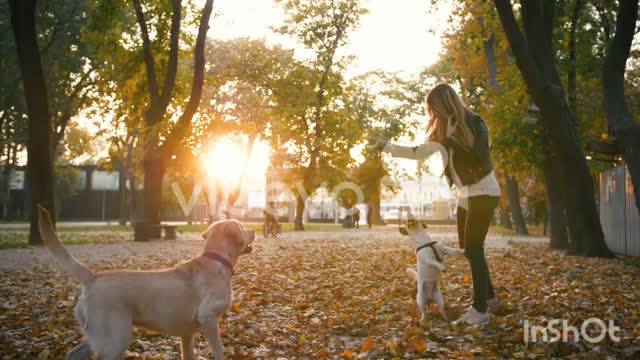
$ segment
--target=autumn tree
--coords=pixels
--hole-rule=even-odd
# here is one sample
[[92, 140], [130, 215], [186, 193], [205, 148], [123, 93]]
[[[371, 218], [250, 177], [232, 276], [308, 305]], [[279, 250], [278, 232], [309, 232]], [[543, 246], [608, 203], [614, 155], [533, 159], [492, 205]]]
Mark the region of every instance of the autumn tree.
[[559, 166], [557, 175], [561, 180], [562, 188], [565, 195], [568, 224], [572, 247], [570, 252], [586, 256], [601, 256], [608, 257], [612, 255], [605, 242], [596, 205], [592, 179], [576, 134], [573, 117], [565, 98], [562, 82], [555, 66], [555, 55], [552, 45], [554, 17], [554, 2], [549, 0], [537, 1], [522, 0], [521, 13], [524, 25], [524, 35], [521, 31], [509, 0], [494, 0], [503, 28], [523, 78], [534, 101], [541, 109], [543, 123], [547, 133], [551, 150], [557, 155]]
[[604, 97], [603, 102], [609, 125], [609, 131], [616, 146], [622, 154], [630, 173], [634, 191], [636, 206], [640, 211], [640, 125], [633, 117], [625, 101], [625, 68], [630, 55], [631, 47], [636, 31], [636, 24], [638, 16], [638, 0], [620, 0], [616, 19], [615, 34], [608, 49], [602, 72], [602, 86]]
[[417, 124], [417, 118], [424, 115], [424, 97], [426, 93], [424, 79], [420, 79], [416, 81], [404, 81], [396, 75], [373, 70], [349, 80], [348, 91], [351, 95], [348, 102], [349, 110], [354, 116], [362, 130], [362, 156], [364, 160], [354, 168], [350, 177], [362, 190], [365, 197], [365, 202], [370, 203], [372, 212], [371, 219], [372, 224], [384, 224], [380, 212], [381, 190], [396, 191], [396, 184], [391, 181], [384, 181], [385, 177], [390, 176], [389, 169], [383, 165], [382, 153], [376, 147], [376, 140], [395, 141], [405, 134], [411, 136], [411, 131]]
[[191, 121], [196, 113], [200, 101], [204, 81], [205, 51], [206, 36], [213, 7], [213, 0], [206, 0], [200, 21], [194, 52], [194, 67], [191, 91], [188, 102], [184, 106], [182, 113], [170, 131], [163, 134], [164, 139], [161, 143], [161, 126], [165, 125], [169, 118], [167, 111], [171, 98], [177, 72], [178, 62], [180, 28], [182, 19], [182, 6], [179, 0], [172, 0], [170, 37], [168, 55], [168, 61], [161, 88], [156, 68], [156, 62], [149, 32], [148, 25], [143, 8], [139, 0], [133, 1], [141, 36], [143, 56], [147, 75], [146, 79], [150, 97], [144, 120], [144, 127], [142, 131], [142, 136], [144, 147], [144, 215], [147, 223], [159, 223], [159, 216], [162, 193], [162, 182], [167, 165], [181, 141], [189, 134]]
[[[347, 42], [349, 33], [359, 25], [360, 16], [365, 13], [358, 0], [324, 0], [312, 2], [304, 2], [296, 0], [280, 0], [284, 7], [286, 18], [285, 23], [278, 31], [292, 36], [313, 53], [310, 65], [314, 72], [309, 85], [314, 89], [314, 104], [310, 111], [298, 119], [297, 129], [287, 134], [299, 139], [299, 146], [297, 150], [302, 157], [298, 169], [293, 171], [300, 172], [297, 177], [306, 193], [311, 195], [321, 184], [321, 172], [331, 172], [339, 162], [343, 162], [348, 154], [348, 144], [340, 140], [345, 138], [347, 126], [333, 115], [339, 114], [333, 110], [340, 88], [340, 77], [339, 68], [342, 63], [337, 50]], [[305, 207], [303, 195], [297, 190], [295, 223], [293, 227], [297, 230], [303, 230], [303, 214]]]
[[[191, 145], [195, 153], [205, 151], [210, 146], [223, 137], [235, 139], [239, 143], [245, 144], [241, 157], [238, 161], [244, 165], [238, 179], [231, 184], [223, 184], [216, 186], [217, 196], [228, 210], [241, 198], [248, 175], [251, 155], [257, 142], [276, 142], [274, 128], [279, 117], [288, 117], [286, 109], [296, 107], [290, 102], [298, 98], [290, 96], [292, 90], [304, 86], [288, 74], [295, 74], [294, 68], [302, 66], [293, 56], [293, 51], [277, 46], [269, 46], [264, 41], [241, 38], [227, 41], [211, 41], [207, 47], [207, 86], [204, 92], [202, 108], [203, 113], [195, 127]], [[210, 164], [212, 172], [218, 171], [216, 164]], [[213, 210], [217, 215], [221, 211]]]
[[[13, 0], [9, 2], [11, 10], [11, 20], [18, 57], [23, 85], [29, 129], [29, 136], [27, 148], [28, 159], [27, 164], [31, 177], [30, 185], [31, 197], [31, 214], [37, 213], [37, 204], [43, 204], [53, 215], [55, 210], [54, 195], [54, 173], [51, 149], [52, 140], [51, 127], [51, 122], [45, 77], [41, 61], [40, 50], [37, 42], [36, 23], [36, 0]], [[37, 216], [31, 216], [29, 244], [41, 244], [42, 240], [38, 228]]]
[[[64, 142], [65, 134], [76, 129], [71, 123], [71, 119], [91, 103], [93, 86], [95, 82], [94, 66], [91, 53], [82, 37], [82, 32], [87, 19], [86, 2], [78, 0], [72, 1], [54, 1], [40, 2], [34, 5], [34, 20], [36, 44], [39, 55], [38, 61], [43, 72], [47, 98], [47, 108], [37, 111], [49, 113], [49, 160], [54, 167], [60, 154], [66, 151]], [[23, 45], [11, 38], [11, 31], [2, 31], [0, 38], [3, 54], [2, 64], [3, 76], [0, 82], [0, 99], [2, 106], [3, 139], [8, 151], [5, 172], [6, 185], [12, 168], [16, 163], [20, 149], [24, 143], [29, 141], [33, 133], [24, 131], [25, 123], [24, 119], [28, 117], [28, 109], [16, 89], [26, 88], [23, 75], [19, 68], [22, 61], [12, 55]], [[33, 181], [44, 181], [34, 179], [35, 175], [29, 165], [25, 174], [25, 198], [32, 198]], [[0, 19], [2, 30], [8, 30], [7, 19]], [[28, 21], [23, 18], [17, 25], [21, 27], [29, 26]], [[6, 3], [1, 3], [0, 8], [6, 9]], [[9, 201], [9, 193], [7, 188], [7, 204]], [[33, 208], [30, 203], [26, 208]]]
[[[96, 2], [93, 7], [88, 36], [103, 62], [100, 67], [108, 74], [102, 88], [118, 105], [139, 124], [139, 139], [142, 155], [142, 167], [144, 171], [144, 223], [151, 224], [159, 222], [162, 199], [162, 182], [171, 158], [191, 132], [191, 122], [195, 115], [201, 99], [205, 73], [205, 52], [206, 36], [213, 7], [213, 0], [206, 1], [202, 10], [197, 12], [189, 1], [184, 7], [180, 0], [143, 3], [139, 0], [134, 0], [131, 7], [124, 3], [107, 1]], [[195, 42], [190, 31], [180, 31], [183, 23], [197, 23]], [[186, 51], [193, 51], [193, 62], [189, 64], [179, 55]], [[190, 84], [181, 81], [190, 75], [192, 80]], [[143, 110], [142, 114], [128, 109], [135, 107]], [[131, 130], [137, 127], [128, 126]], [[181, 47], [181, 42], [187, 45]]]

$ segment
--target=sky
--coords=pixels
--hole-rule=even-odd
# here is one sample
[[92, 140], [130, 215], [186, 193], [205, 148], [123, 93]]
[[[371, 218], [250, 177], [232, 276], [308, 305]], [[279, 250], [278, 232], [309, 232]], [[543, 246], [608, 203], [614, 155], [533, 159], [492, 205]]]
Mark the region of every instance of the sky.
[[[408, 75], [417, 73], [423, 68], [436, 62], [441, 48], [439, 34], [428, 29], [444, 29], [446, 25], [447, 10], [445, 6], [433, 13], [429, 12], [430, 0], [362, 0], [363, 6], [370, 12], [362, 17], [360, 27], [350, 35], [350, 41], [344, 50], [345, 54], [355, 54], [356, 58], [349, 68], [349, 73], [354, 75], [372, 70], [380, 70], [403, 73]], [[282, 35], [274, 34], [271, 28], [283, 24], [284, 14], [280, 6], [272, 0], [216, 0], [214, 6], [217, 16], [211, 21], [210, 37], [221, 39], [231, 39], [239, 37], [247, 37], [265, 39], [268, 43], [279, 44], [296, 49], [297, 54], [304, 53], [293, 40]]]

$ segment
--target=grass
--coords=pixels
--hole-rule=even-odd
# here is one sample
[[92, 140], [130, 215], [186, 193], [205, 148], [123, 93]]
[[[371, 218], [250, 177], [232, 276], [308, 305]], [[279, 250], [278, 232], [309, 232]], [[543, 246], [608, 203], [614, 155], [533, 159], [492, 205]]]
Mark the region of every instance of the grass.
[[[133, 240], [133, 231], [131, 226], [109, 225], [101, 226], [89, 226], [67, 227], [62, 226], [58, 229], [59, 237], [64, 244], [71, 245], [94, 244], [103, 244], [124, 242]], [[0, 249], [25, 248], [29, 247], [28, 241], [29, 233], [27, 229], [19, 229], [15, 230], [0, 230]], [[310, 224], [305, 224], [305, 230], [318, 231], [337, 230], [342, 228], [340, 224], [326, 223], [314, 223]], [[203, 233], [208, 226], [203, 224], [201, 225], [180, 225], [176, 228], [179, 233]], [[262, 223], [246, 223], [245, 228], [255, 230], [258, 234], [262, 234], [263, 228]], [[288, 232], [293, 231], [293, 224], [286, 223], [282, 225], [282, 232]]]

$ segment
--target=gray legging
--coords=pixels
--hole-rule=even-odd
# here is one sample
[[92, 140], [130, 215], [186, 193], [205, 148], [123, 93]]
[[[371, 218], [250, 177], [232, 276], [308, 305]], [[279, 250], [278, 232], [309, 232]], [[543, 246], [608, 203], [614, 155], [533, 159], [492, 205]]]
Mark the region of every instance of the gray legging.
[[484, 243], [493, 214], [494, 210], [498, 203], [498, 197], [485, 195], [468, 197], [468, 209], [457, 207], [457, 225], [459, 242], [460, 248], [465, 249], [465, 256], [470, 263], [473, 282], [473, 308], [481, 313], [487, 311], [487, 300], [496, 296], [491, 281], [488, 267], [484, 252]]

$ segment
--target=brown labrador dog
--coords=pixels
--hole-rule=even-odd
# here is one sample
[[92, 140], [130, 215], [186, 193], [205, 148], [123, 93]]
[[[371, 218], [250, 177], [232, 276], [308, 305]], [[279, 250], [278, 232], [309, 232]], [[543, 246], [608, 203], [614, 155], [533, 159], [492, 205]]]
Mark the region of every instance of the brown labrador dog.
[[230, 305], [232, 297], [231, 279], [234, 266], [239, 256], [250, 253], [255, 236], [254, 231], [244, 229], [242, 223], [236, 220], [227, 220], [214, 223], [201, 235], [205, 240], [203, 254], [169, 269], [150, 271], [118, 270], [94, 273], [73, 257], [59, 241], [47, 210], [40, 206], [39, 211], [40, 232], [46, 246], [62, 268], [76, 279], [82, 285], [82, 292], [75, 307], [75, 317], [85, 337], [81, 343], [67, 354], [66, 359], [84, 359], [93, 353], [100, 359], [106, 360], [119, 359], [127, 349], [131, 339], [133, 326], [138, 326], [181, 338], [182, 359], [194, 359], [193, 336], [196, 331], [201, 331], [212, 350], [216, 360], [223, 360], [223, 349], [217, 319]]

